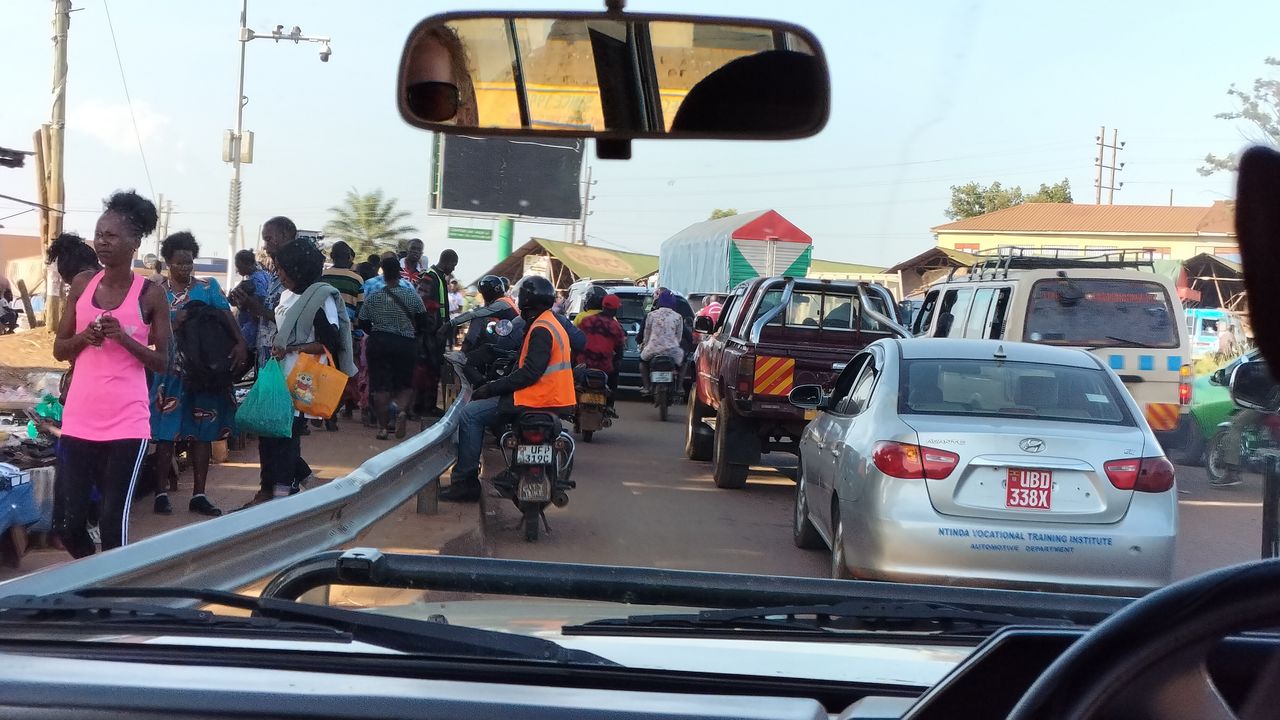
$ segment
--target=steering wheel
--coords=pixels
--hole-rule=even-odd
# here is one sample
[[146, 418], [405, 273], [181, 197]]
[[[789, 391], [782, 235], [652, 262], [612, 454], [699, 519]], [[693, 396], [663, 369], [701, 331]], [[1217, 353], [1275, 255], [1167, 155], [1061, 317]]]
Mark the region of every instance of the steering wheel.
[[1280, 559], [1269, 559], [1228, 567], [1183, 580], [1145, 596], [1103, 621], [1066, 650], [1030, 687], [1009, 715], [1010, 720], [1111, 718], [1181, 718], [1198, 720], [1275, 718], [1280, 712], [1280, 652], [1262, 665], [1246, 699], [1237, 710], [1229, 706], [1208, 674], [1207, 659], [1222, 638], [1237, 632], [1280, 626]]

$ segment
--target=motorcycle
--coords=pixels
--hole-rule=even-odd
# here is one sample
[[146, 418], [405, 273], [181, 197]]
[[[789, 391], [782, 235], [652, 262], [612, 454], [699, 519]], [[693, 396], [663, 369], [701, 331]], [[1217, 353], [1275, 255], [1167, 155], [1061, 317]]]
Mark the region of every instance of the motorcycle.
[[659, 416], [662, 421], [667, 421], [670, 406], [680, 398], [683, 387], [680, 365], [675, 362], [674, 358], [667, 356], [655, 356], [649, 361], [650, 383], [654, 404], [659, 410]]
[[609, 393], [608, 376], [604, 371], [580, 367], [575, 374], [577, 403], [575, 415], [574, 428], [584, 442], [591, 443], [596, 431], [611, 426], [612, 421], [607, 410]]
[[538, 538], [540, 525], [550, 535], [551, 529], [544, 515], [548, 504], [563, 508], [568, 502], [568, 491], [577, 486], [570, 477], [576, 445], [571, 435], [563, 430], [560, 418], [549, 412], [527, 411], [520, 414], [501, 438], [500, 444], [507, 468], [491, 481], [500, 496], [511, 500], [521, 512], [524, 538], [527, 542], [535, 542]]
[[[1280, 416], [1270, 414], [1263, 417], [1260, 423], [1248, 425], [1240, 434], [1240, 463], [1239, 470], [1245, 472], [1264, 472], [1268, 455], [1280, 449]], [[1210, 480], [1215, 484], [1223, 484], [1230, 480], [1230, 472], [1225, 460], [1227, 446], [1230, 436], [1228, 431], [1235, 417], [1233, 414], [1233, 418], [1219, 424], [1217, 431], [1210, 442], [1206, 457], [1205, 467]]]

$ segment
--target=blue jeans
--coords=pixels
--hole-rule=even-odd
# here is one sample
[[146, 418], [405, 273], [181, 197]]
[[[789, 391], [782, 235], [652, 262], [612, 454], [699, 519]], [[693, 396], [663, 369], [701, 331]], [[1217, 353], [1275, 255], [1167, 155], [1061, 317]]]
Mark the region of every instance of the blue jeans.
[[458, 444], [457, 459], [451, 473], [451, 483], [477, 481], [479, 476], [484, 437], [487, 428], [495, 422], [500, 415], [500, 397], [493, 397], [470, 402], [462, 408], [458, 433]]

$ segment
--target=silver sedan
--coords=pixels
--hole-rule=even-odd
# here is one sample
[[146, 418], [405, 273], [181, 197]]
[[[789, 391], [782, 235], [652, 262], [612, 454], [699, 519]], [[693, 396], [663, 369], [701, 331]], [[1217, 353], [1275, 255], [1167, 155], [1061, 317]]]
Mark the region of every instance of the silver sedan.
[[929, 583], [1135, 594], [1170, 582], [1178, 516], [1174, 472], [1141, 412], [1114, 373], [1086, 351], [998, 341], [922, 338], [878, 341], [849, 361], [829, 394], [817, 386], [800, 386], [791, 393], [792, 404], [818, 412], [803, 433], [793, 521], [795, 543], [803, 548], [831, 547], [833, 576]]

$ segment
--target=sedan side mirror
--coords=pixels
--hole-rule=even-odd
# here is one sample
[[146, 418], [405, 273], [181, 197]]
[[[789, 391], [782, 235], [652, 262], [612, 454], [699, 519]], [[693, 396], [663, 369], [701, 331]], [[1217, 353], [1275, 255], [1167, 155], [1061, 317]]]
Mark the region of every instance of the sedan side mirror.
[[1230, 380], [1230, 391], [1232, 399], [1239, 406], [1268, 413], [1280, 413], [1280, 386], [1273, 377], [1266, 361], [1242, 362], [1234, 371]]
[[693, 327], [694, 331], [703, 334], [710, 334], [714, 329], [715, 321], [709, 316], [704, 315], [695, 318]]
[[808, 410], [825, 410], [827, 406], [827, 398], [821, 386], [817, 385], [801, 385], [793, 388], [788, 397], [790, 403], [795, 407]]
[[1212, 385], [1224, 386], [1228, 385], [1229, 381], [1225, 368], [1221, 368], [1210, 374], [1209, 381]]

